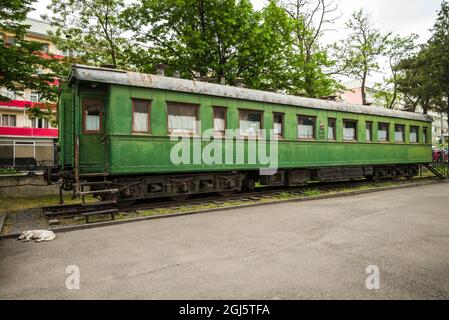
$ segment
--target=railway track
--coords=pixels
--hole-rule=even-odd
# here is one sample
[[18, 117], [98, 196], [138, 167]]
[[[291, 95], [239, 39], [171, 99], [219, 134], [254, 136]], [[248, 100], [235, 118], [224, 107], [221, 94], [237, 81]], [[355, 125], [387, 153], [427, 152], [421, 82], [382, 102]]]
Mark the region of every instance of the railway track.
[[[84, 217], [87, 224], [89, 221], [89, 217], [99, 215], [110, 215], [113, 220], [116, 214], [121, 213], [137, 212], [149, 210], [164, 211], [176, 211], [184, 207], [215, 205], [223, 205], [227, 202], [227, 207], [232, 206], [232, 202], [239, 203], [259, 202], [287, 198], [291, 198], [323, 193], [328, 193], [354, 189], [365, 186], [382, 187], [382, 182], [375, 183], [371, 181], [362, 180], [358, 181], [336, 182], [330, 182], [312, 183], [304, 187], [260, 187], [251, 193], [233, 194], [229, 196], [223, 195], [210, 194], [192, 195], [189, 199], [181, 201], [171, 201], [167, 199], [145, 199], [137, 200], [133, 203], [124, 204], [111, 201], [64, 205], [48, 206], [42, 208], [44, 215], [49, 219], [64, 219], [78, 217]], [[401, 180], [396, 182], [397, 185], [434, 179], [435, 178], [419, 178], [411, 180]]]

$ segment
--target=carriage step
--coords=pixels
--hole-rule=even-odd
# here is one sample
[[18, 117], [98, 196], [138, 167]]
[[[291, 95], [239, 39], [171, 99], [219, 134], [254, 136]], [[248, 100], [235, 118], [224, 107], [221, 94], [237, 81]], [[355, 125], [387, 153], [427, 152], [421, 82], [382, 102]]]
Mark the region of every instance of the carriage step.
[[105, 190], [87, 191], [83, 192], [79, 192], [78, 195], [82, 196], [87, 195], [103, 193], [118, 193], [119, 191], [119, 189], [105, 189]]
[[115, 214], [119, 213], [117, 209], [109, 209], [107, 210], [103, 210], [88, 212], [81, 214], [85, 219], [87, 224], [88, 222], [89, 224], [89, 217], [96, 215], [104, 215], [108, 214], [110, 215], [112, 220], [115, 220]]
[[104, 201], [94, 202], [82, 204], [82, 207], [93, 207], [98, 206], [113, 205], [117, 204], [117, 201], [110, 200], [112, 201]]
[[81, 186], [90, 185], [88, 186], [93, 185], [101, 185], [110, 184], [113, 182], [109, 181], [97, 181], [93, 182], [85, 182], [75, 183], [74, 186]]

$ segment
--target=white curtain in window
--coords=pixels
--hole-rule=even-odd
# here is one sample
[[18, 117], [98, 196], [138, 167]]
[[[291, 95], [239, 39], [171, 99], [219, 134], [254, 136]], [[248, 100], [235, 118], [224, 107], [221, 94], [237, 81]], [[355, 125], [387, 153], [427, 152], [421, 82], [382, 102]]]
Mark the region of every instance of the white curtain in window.
[[334, 131], [334, 127], [329, 126], [328, 129], [328, 139], [331, 140], [335, 140]]
[[99, 131], [100, 129], [100, 119], [99, 115], [91, 115], [87, 114], [86, 117], [86, 128], [84, 129], [91, 131]]
[[195, 133], [197, 130], [196, 112], [195, 108], [178, 107], [177, 109], [173, 108], [169, 111], [171, 112], [168, 116], [168, 125], [171, 132], [184, 133]]
[[343, 132], [344, 138], [344, 140], [355, 140], [356, 136], [355, 135], [355, 128], [344, 128]]
[[410, 141], [411, 143], [415, 143], [418, 142], [418, 137], [417, 132], [410, 132]]
[[366, 131], [366, 141], [371, 141], [371, 130], [367, 128]]
[[305, 138], [310, 139], [314, 137], [314, 126], [312, 125], [307, 125], [299, 124], [298, 127], [298, 137], [301, 138]]
[[214, 118], [214, 130], [219, 131], [225, 131], [225, 120], [221, 118]]
[[404, 142], [403, 133], [404, 132], [400, 132], [396, 131], [395, 134], [395, 141], [398, 142]]
[[281, 136], [282, 134], [282, 123], [274, 123], [273, 130], [275, 135], [277, 135]]
[[258, 135], [260, 131], [261, 124], [260, 121], [254, 121], [244, 120], [240, 120], [240, 131], [241, 135], [245, 136], [254, 137]]
[[148, 130], [148, 113], [136, 112], [135, 110], [134, 115], [134, 131], [139, 132], [147, 132]]
[[388, 132], [387, 130], [383, 130], [381, 128], [378, 132], [378, 137], [380, 141], [387, 141], [388, 136]]

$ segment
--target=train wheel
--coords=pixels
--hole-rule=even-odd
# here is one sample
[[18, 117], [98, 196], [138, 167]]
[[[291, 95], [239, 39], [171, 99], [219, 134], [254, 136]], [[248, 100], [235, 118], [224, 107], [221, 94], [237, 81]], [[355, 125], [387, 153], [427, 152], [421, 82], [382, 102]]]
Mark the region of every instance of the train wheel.
[[242, 191], [245, 193], [253, 192], [255, 189], [255, 187], [256, 185], [254, 180], [250, 178], [246, 178], [248, 179], [243, 180], [242, 185]]

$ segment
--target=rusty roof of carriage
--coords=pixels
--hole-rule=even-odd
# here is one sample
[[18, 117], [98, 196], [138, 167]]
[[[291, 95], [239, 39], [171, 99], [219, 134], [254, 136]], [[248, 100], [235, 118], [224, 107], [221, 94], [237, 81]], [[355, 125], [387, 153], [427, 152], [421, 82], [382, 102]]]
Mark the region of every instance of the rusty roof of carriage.
[[189, 93], [260, 102], [293, 106], [345, 112], [366, 114], [430, 122], [434, 120], [431, 116], [418, 113], [394, 110], [376, 106], [368, 106], [352, 104], [344, 102], [337, 102], [296, 96], [284, 94], [238, 87], [210, 83], [198, 81], [143, 73], [84, 65], [73, 64], [69, 78], [69, 82], [75, 80], [90, 81], [95, 82], [157, 89]]

